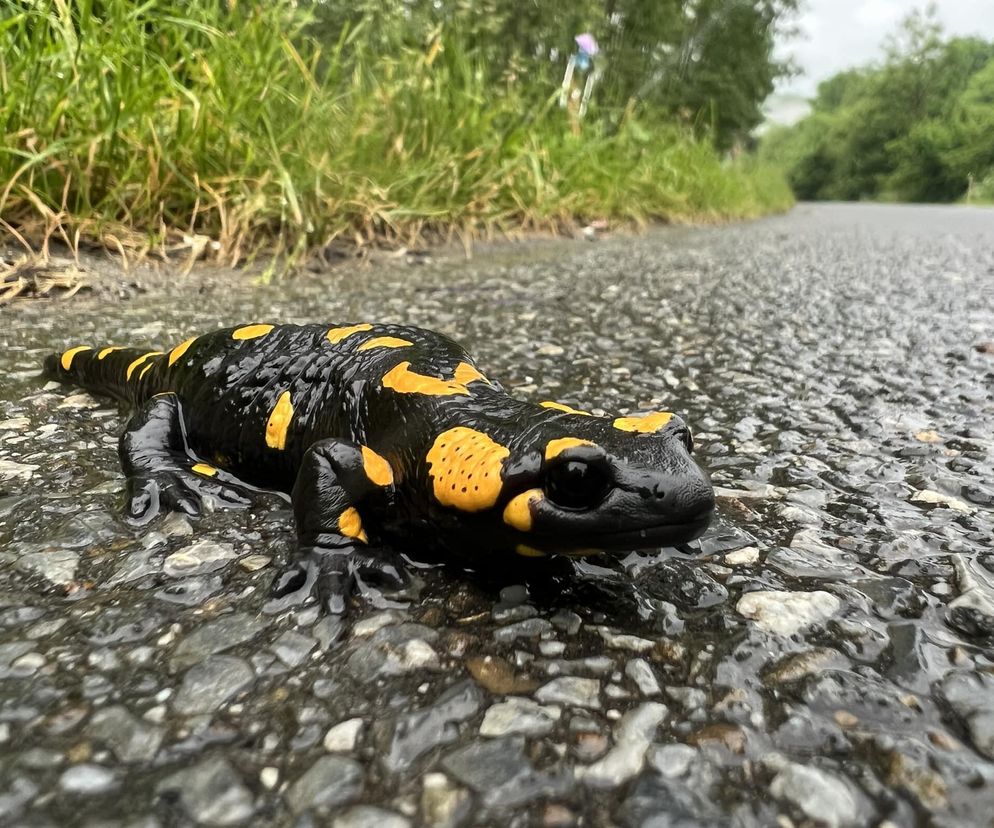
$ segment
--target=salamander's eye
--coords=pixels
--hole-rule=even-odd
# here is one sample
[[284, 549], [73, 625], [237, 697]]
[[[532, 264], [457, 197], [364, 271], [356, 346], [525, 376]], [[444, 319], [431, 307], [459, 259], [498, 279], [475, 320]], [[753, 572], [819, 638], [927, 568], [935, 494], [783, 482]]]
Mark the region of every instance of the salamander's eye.
[[694, 442], [690, 428], [683, 428], [679, 435], [681, 440], [689, 453], [693, 453], [694, 449]]
[[610, 488], [612, 482], [605, 471], [598, 467], [585, 462], [575, 460], [553, 465], [546, 473], [544, 491], [549, 500], [561, 507], [572, 509], [590, 508], [601, 502]]

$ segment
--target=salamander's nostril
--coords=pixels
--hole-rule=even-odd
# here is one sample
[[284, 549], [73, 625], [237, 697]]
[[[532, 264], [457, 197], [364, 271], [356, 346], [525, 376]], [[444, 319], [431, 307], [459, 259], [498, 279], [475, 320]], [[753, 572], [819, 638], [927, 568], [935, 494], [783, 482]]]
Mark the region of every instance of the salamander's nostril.
[[654, 485], [652, 490], [653, 494], [656, 498], [661, 500], [665, 498], [666, 494], [666, 490], [662, 486], [662, 485], [658, 483]]

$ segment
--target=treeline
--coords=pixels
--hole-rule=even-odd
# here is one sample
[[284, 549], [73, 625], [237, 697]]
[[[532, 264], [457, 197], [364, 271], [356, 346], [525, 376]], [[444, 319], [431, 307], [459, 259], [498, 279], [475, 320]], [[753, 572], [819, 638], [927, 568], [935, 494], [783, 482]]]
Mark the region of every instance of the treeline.
[[761, 156], [783, 167], [797, 198], [850, 200], [869, 199], [923, 202], [994, 201], [994, 43], [971, 37], [946, 38], [929, 13], [915, 13], [888, 42], [883, 65], [845, 71], [820, 84], [811, 114], [793, 126], [771, 130], [761, 142]]

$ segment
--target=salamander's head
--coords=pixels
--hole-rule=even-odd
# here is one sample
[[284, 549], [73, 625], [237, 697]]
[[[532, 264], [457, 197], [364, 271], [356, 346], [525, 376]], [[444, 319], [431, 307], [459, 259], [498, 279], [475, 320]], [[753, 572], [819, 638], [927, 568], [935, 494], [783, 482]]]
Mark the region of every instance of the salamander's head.
[[631, 550], [680, 544], [701, 536], [710, 522], [715, 503], [713, 490], [706, 476], [690, 456], [693, 446], [689, 428], [676, 416], [663, 412], [637, 417], [599, 418], [550, 403], [517, 420], [518, 434], [502, 444], [477, 428], [454, 428], [438, 438], [428, 459], [437, 500], [462, 511], [484, 511], [495, 524], [494, 535], [524, 555], [561, 554], [581, 555], [614, 550]]

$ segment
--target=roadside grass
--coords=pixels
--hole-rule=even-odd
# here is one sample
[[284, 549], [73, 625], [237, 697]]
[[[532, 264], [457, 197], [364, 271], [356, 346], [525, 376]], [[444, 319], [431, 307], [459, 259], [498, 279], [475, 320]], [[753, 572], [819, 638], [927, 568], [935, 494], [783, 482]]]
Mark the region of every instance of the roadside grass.
[[309, 14], [288, 0], [263, 3], [94, 0], [43, 0], [3, 5], [0, 18], [0, 226], [35, 248], [56, 236], [75, 249], [81, 242], [102, 244], [131, 257], [181, 248], [235, 264], [263, 250], [297, 255], [340, 238], [363, 245], [377, 240], [410, 245], [441, 235], [468, 238], [539, 229], [557, 230], [595, 218], [634, 223], [750, 217], [789, 207], [793, 198], [780, 174], [751, 162], [726, 163], [706, 144], [673, 125], [653, 123], [634, 109], [592, 121], [580, 137], [571, 134], [552, 94], [540, 103], [520, 82], [491, 87], [456, 33], [441, 33], [423, 49], [376, 55], [367, 50], [362, 27], [344, 32], [336, 43], [317, 44], [308, 34]]

